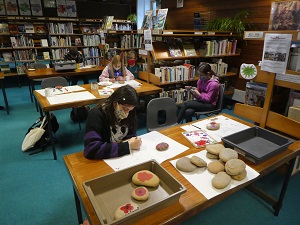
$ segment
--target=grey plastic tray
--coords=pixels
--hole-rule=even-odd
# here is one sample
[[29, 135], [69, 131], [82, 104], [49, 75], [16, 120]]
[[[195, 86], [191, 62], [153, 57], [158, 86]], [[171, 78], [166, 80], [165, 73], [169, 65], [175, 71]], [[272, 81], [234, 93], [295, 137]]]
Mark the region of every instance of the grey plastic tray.
[[256, 126], [227, 136], [222, 138], [223, 144], [224, 142], [225, 147], [232, 147], [245, 157], [256, 164], [261, 162], [273, 156], [286, 149], [289, 145], [293, 143], [293, 141], [280, 135], [262, 128]]
[[[83, 183], [83, 186], [88, 196], [101, 223], [102, 224], [131, 224], [135, 221], [178, 201], [181, 194], [186, 192], [186, 188], [181, 184], [169, 173], [154, 160], [152, 160], [141, 164], [100, 177]], [[158, 176], [160, 180], [160, 185], [156, 188], [147, 187], [150, 193], [149, 199], [146, 201], [137, 201], [131, 198], [131, 193], [137, 186], [132, 183], [131, 179], [134, 174], [141, 170], [149, 170]], [[115, 212], [118, 207], [131, 201], [139, 205], [139, 210], [136, 211], [120, 219], [117, 220], [113, 217]]]

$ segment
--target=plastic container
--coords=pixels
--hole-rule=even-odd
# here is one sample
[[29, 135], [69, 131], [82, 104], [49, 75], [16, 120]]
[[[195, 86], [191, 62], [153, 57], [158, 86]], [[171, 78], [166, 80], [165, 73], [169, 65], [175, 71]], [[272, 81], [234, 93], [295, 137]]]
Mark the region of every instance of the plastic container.
[[256, 126], [227, 136], [222, 138], [223, 144], [224, 142], [225, 147], [231, 147], [235, 149], [239, 153], [251, 161], [257, 164], [271, 157], [288, 148], [289, 145], [293, 143], [293, 141], [287, 138], [275, 133]]
[[[102, 224], [131, 224], [135, 221], [178, 201], [182, 193], [186, 192], [186, 188], [181, 184], [168, 172], [154, 160], [152, 160], [147, 162], [122, 170], [83, 183], [83, 186], [88, 196], [101, 223]], [[159, 186], [155, 188], [147, 187], [150, 193], [148, 201], [137, 201], [131, 198], [131, 192], [137, 187], [131, 180], [133, 175], [140, 170], [148, 170], [157, 175], [160, 180]], [[139, 205], [139, 210], [131, 213], [122, 218], [117, 220], [114, 218], [114, 214], [117, 208], [122, 205], [129, 202], [133, 202]]]

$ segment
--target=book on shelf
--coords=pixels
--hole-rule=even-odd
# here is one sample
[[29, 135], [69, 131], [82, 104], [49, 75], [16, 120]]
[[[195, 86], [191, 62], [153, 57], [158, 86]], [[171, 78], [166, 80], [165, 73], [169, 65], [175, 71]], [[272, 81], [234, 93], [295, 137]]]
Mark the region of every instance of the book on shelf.
[[0, 65], [1, 72], [5, 73], [6, 74], [11, 72], [9, 65], [10, 64], [4, 64]]
[[182, 57], [181, 48], [180, 50], [181, 42], [181, 41], [174, 40], [172, 41], [167, 42], [167, 46], [169, 51], [170, 57]]
[[197, 56], [197, 54], [193, 43], [191, 42], [183, 42], [182, 46], [183, 44], [184, 55], [187, 56]]
[[2, 55], [5, 62], [11, 62], [13, 57], [12, 56], [12, 52], [3, 52]]
[[11, 43], [11, 44], [13, 48], [18, 46], [17, 43], [16, 37], [12, 36], [10, 37]]
[[141, 28], [144, 29], [151, 29], [152, 27], [152, 20], [153, 10], [147, 10], [145, 13], [142, 24]]
[[154, 24], [154, 29], [163, 30], [164, 28], [165, 23], [168, 11], [167, 7], [166, 9], [159, 9], [157, 14], [156, 21], [155, 26]]
[[4, 34], [7, 33], [8, 35], [9, 32], [9, 28], [7, 23], [0, 23], [0, 34]]
[[23, 25], [17, 25], [18, 33], [25, 33], [25, 25], [21, 24]]
[[81, 38], [75, 38], [75, 46], [81, 46], [82, 45], [81, 40]]
[[264, 84], [256, 83], [252, 83], [248, 82], [246, 83], [245, 100], [245, 104], [250, 105], [261, 107], [263, 107], [266, 94], [267, 86]]
[[9, 25], [9, 29], [10, 33], [19, 33], [18, 28], [19, 27], [15, 24], [9, 24], [8, 27]]
[[50, 59], [50, 52], [43, 52], [43, 56], [44, 60], [49, 59]]
[[104, 28], [102, 29], [109, 30], [112, 28], [112, 27], [114, 16], [106, 16], [104, 17], [104, 21], [103, 25], [104, 23]]
[[25, 24], [25, 32], [28, 33], [34, 33], [34, 27], [32, 23], [28, 23], [30, 24]]
[[47, 33], [47, 30], [45, 26], [41, 24], [37, 24], [39, 25], [34, 25], [34, 33]]
[[43, 47], [48, 47], [48, 40], [46, 39], [40, 39], [41, 45]]

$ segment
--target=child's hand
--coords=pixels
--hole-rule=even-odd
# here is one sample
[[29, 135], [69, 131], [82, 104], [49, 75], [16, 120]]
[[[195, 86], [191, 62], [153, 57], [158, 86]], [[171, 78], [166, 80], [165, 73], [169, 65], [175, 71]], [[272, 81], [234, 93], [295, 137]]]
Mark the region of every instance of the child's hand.
[[200, 93], [199, 92], [196, 88], [191, 90], [191, 94], [196, 98], [200, 97]]

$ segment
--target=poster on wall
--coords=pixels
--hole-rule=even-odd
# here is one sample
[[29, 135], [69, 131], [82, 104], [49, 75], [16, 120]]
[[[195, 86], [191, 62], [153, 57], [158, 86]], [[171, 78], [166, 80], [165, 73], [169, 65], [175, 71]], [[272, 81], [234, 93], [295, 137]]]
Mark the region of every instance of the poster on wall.
[[18, 8], [17, 1], [15, 0], [6, 0], [5, 2], [5, 6], [7, 14], [8, 15], [18, 15]]
[[182, 8], [183, 6], [183, 1], [185, 0], [177, 0], [177, 8]]
[[271, 10], [269, 26], [269, 30], [299, 30], [300, 28], [300, 1], [283, 1], [281, 2], [272, 2], [271, 6]]
[[31, 15], [30, 5], [29, 0], [18, 0], [18, 4], [20, 15]]
[[5, 15], [6, 14], [5, 9], [5, 7], [4, 0], [0, 0], [0, 15]]
[[44, 8], [56, 8], [56, 1], [54, 0], [46, 0], [42, 1], [44, 2]]
[[56, 1], [57, 9], [57, 16], [62, 17], [67, 17], [66, 2], [65, 0], [58, 0]]
[[68, 17], [77, 17], [77, 15], [76, 2], [74, 1], [67, 1], [69, 0], [66, 1], [66, 5], [67, 13]]
[[41, 0], [30, 0], [31, 6], [31, 12], [33, 16], [43, 16], [43, 14]]
[[287, 63], [291, 44], [292, 36], [292, 34], [275, 34], [267, 33], [265, 36], [264, 43], [263, 56], [261, 64], [261, 70], [262, 70], [274, 73], [285, 73], [286, 71]]

